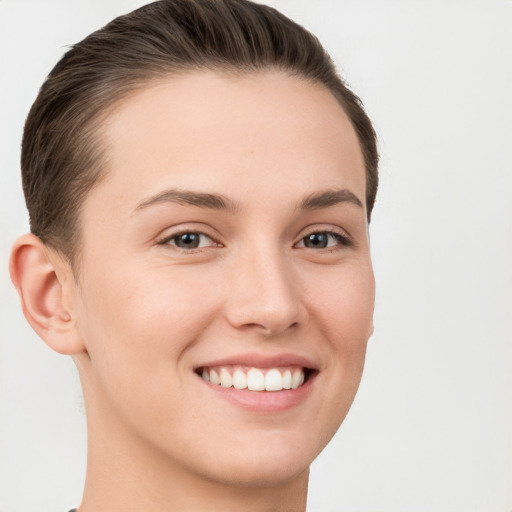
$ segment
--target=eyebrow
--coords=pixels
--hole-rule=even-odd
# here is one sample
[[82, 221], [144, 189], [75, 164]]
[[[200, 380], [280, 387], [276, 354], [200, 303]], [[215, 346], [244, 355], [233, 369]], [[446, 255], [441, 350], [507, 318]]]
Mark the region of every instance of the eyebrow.
[[[223, 210], [235, 213], [240, 210], [238, 203], [220, 194], [205, 193], [185, 190], [173, 189], [169, 189], [141, 201], [136, 207], [134, 212], [145, 209], [154, 205], [169, 203], [183, 204], [188, 205], [215, 210]], [[338, 190], [331, 190], [313, 193], [304, 198], [297, 207], [302, 210], [315, 210], [327, 208], [334, 206], [338, 204], [348, 202], [362, 208], [363, 204], [357, 196], [348, 189], [342, 189]]]
[[306, 210], [317, 210], [331, 207], [341, 203], [351, 203], [363, 209], [363, 205], [361, 201], [354, 193], [347, 189], [341, 189], [339, 190], [330, 190], [314, 193], [306, 197], [303, 201], [299, 203], [299, 209]]
[[238, 204], [225, 196], [218, 194], [205, 193], [175, 189], [169, 189], [143, 200], [136, 206], [135, 211], [139, 211], [154, 205], [169, 203], [175, 203], [184, 205], [188, 205], [215, 210], [225, 210], [231, 212], [235, 212], [239, 210]]

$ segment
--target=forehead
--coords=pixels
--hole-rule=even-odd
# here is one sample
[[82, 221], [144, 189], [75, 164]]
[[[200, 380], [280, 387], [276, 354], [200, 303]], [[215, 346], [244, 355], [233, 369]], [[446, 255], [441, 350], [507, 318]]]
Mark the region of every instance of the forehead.
[[365, 179], [364, 162], [357, 138], [349, 120], [334, 96], [322, 85], [275, 71], [256, 72], [239, 75], [201, 71], [174, 76], [152, 82], [119, 103], [102, 127], [101, 138], [108, 151], [107, 179], [91, 194], [109, 195], [109, 202], [117, 208], [135, 206], [143, 196], [153, 194], [167, 187], [195, 189], [207, 192], [241, 195], [278, 189], [291, 197], [306, 187], [321, 189], [349, 187], [364, 198]]

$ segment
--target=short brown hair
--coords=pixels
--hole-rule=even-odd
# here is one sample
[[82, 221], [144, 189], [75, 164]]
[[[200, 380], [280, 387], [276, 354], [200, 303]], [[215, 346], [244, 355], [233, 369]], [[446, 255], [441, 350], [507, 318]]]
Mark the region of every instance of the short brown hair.
[[102, 176], [106, 158], [97, 133], [100, 122], [123, 96], [153, 79], [174, 73], [203, 69], [248, 72], [264, 69], [275, 69], [325, 85], [337, 99], [351, 121], [359, 140], [366, 167], [366, 202], [369, 220], [375, 199], [378, 181], [378, 154], [374, 129], [359, 100], [339, 76], [332, 61], [315, 36], [274, 9], [245, 0], [161, 0], [144, 6], [128, 14], [117, 18], [72, 47], [53, 68], [43, 85], [28, 115], [23, 138], [21, 163], [24, 193], [30, 217], [31, 231], [51, 247], [59, 250], [73, 262], [79, 238], [79, 211], [86, 195]]

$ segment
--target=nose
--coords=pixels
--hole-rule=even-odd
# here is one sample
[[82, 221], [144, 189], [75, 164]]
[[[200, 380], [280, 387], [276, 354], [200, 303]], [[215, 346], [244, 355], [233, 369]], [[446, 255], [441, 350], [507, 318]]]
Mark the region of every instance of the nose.
[[278, 250], [254, 252], [246, 257], [241, 257], [234, 263], [230, 279], [229, 294], [225, 307], [226, 318], [231, 325], [237, 329], [253, 330], [267, 337], [275, 336], [294, 329], [306, 320], [307, 314], [292, 266]]

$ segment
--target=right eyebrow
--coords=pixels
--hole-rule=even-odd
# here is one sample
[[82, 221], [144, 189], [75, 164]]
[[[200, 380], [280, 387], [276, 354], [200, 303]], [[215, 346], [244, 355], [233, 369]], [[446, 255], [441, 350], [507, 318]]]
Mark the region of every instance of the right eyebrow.
[[331, 207], [341, 203], [351, 203], [363, 209], [363, 203], [354, 193], [347, 189], [340, 189], [338, 190], [330, 190], [314, 193], [308, 196], [300, 203], [299, 208], [306, 210], [317, 210]]
[[218, 194], [207, 193], [176, 189], [168, 189], [141, 201], [134, 210], [134, 212], [147, 208], [154, 205], [165, 203], [174, 203], [194, 206], [202, 208], [217, 210], [225, 210], [232, 213], [239, 211], [239, 205], [230, 199], [222, 195]]

